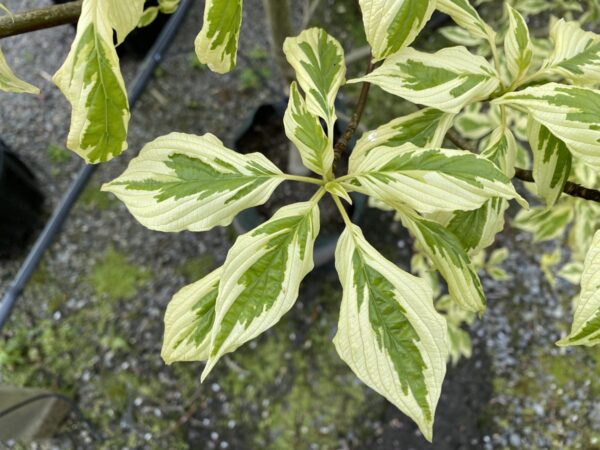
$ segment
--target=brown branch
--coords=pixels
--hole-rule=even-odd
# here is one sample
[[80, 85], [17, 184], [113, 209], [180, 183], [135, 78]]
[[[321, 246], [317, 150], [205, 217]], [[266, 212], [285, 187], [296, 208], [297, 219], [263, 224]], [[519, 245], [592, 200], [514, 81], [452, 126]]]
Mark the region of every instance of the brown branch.
[[[574, 197], [578, 197], [584, 199], [600, 203], [600, 191], [593, 189], [587, 188], [575, 183], [567, 181], [563, 189], [564, 193]], [[447, 138], [460, 149], [474, 151], [473, 147], [452, 127], [447, 134]], [[515, 168], [515, 178], [527, 182], [534, 182], [533, 171], [519, 168]]]
[[81, 12], [82, 0], [63, 4], [17, 13], [0, 17], [0, 38], [7, 37], [62, 25], [77, 22]]
[[[362, 87], [358, 101], [354, 112], [351, 117], [351, 119], [345, 131], [334, 146], [334, 157], [335, 161], [339, 161], [343, 153], [346, 149], [359, 124], [365, 108], [371, 83], [364, 81]], [[367, 75], [373, 71], [374, 64], [369, 56], [369, 63], [365, 75]]]

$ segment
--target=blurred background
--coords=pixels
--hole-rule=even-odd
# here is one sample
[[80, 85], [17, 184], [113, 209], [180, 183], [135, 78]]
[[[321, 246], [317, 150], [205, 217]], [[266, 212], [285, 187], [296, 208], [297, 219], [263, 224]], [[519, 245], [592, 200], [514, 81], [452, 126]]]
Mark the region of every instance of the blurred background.
[[[231, 226], [202, 233], [160, 234], [143, 228], [113, 196], [98, 191], [101, 184], [116, 177], [145, 143], [168, 132], [213, 133], [231, 146], [249, 126], [261, 106], [276, 104], [284, 99], [281, 77], [270, 48], [261, 0], [245, 0], [237, 70], [218, 76], [197, 63], [192, 43], [202, 24], [203, 1], [195, 1], [171, 48], [132, 113], [128, 152], [99, 168], [25, 290], [6, 326], [0, 332], [0, 384], [58, 392], [73, 400], [51, 438], [24, 445], [10, 440], [0, 444], [9, 448], [320, 449], [600, 449], [600, 355], [596, 349], [559, 349], [553, 344], [570, 325], [570, 302], [577, 288], [554, 275], [552, 264], [539, 265], [543, 254], [554, 252], [560, 262], [569, 259], [563, 236], [533, 244], [531, 235], [506, 224], [493, 249], [507, 248], [510, 255], [497, 266], [505, 272], [481, 273], [489, 305], [485, 315], [466, 328], [472, 344], [466, 342], [460, 360], [450, 364], [436, 416], [433, 445], [426, 442], [409, 419], [359, 382], [336, 354], [332, 342], [342, 293], [332, 263], [325, 264], [304, 279], [297, 304], [279, 324], [259, 338], [226, 357], [205, 383], [199, 384], [203, 363], [165, 365], [160, 357], [165, 306], [176, 291], [221, 265], [238, 232]], [[14, 71], [43, 90], [40, 96], [0, 94], [0, 138], [31, 171], [45, 200], [40, 208], [42, 226], [83, 163], [81, 159], [64, 148], [71, 109], [50, 78], [66, 58], [75, 29], [68, 25], [1, 40], [3, 50]], [[323, 27], [341, 42], [349, 59], [348, 79], [363, 72], [368, 62], [358, 2], [351, 0], [320, 0], [309, 16], [303, 2], [293, 2], [293, 22], [298, 31], [304, 22]], [[387, 257], [409, 270], [412, 241], [390, 212], [367, 208], [358, 219], [368, 240]], [[370, 129], [414, 110], [414, 106], [373, 87], [362, 123]], [[6, 291], [41, 226], [27, 237], [6, 244], [0, 262], [0, 296]], [[586, 14], [585, 2], [557, 1], [529, 17], [533, 36], [546, 36], [550, 15]], [[437, 15], [415, 45], [429, 51], [451, 45], [452, 21]], [[121, 62], [126, 81], [133, 80], [144, 50], [132, 45], [122, 50]], [[495, 27], [502, 18], [502, 1], [481, 2], [481, 14]], [[338, 108], [349, 117], [360, 86], [343, 87]], [[51, 4], [50, 0], [4, 0], [6, 6], [16, 12]], [[592, 19], [586, 27], [600, 28]], [[150, 30], [141, 40], [152, 39]]]

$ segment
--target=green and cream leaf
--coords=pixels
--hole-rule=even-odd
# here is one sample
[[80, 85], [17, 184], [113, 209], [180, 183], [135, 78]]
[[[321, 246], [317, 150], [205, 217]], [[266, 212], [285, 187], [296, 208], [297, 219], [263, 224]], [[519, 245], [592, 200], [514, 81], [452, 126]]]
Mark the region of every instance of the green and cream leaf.
[[165, 325], [165, 330], [161, 355], [164, 361], [168, 364], [180, 361], [203, 361], [208, 359], [210, 338], [215, 316], [215, 305], [218, 292], [219, 282], [224, 269], [219, 268], [200, 280], [181, 289], [175, 294], [167, 307], [164, 319]]
[[495, 38], [495, 33], [485, 22], [480, 16], [476, 10], [469, 2], [469, 0], [437, 0], [437, 9], [442, 12], [448, 15], [460, 26], [470, 32], [473, 36], [485, 39], [494, 42]]
[[600, 91], [582, 87], [570, 86], [554, 83], [550, 83], [535, 87], [531, 87], [517, 92], [507, 94], [494, 102], [498, 104], [503, 104], [526, 111], [538, 122], [547, 127], [554, 136], [565, 143], [571, 153], [593, 168], [600, 169]]
[[[67, 140], [67, 147], [80, 155], [89, 163], [95, 163], [107, 161], [118, 155], [127, 148], [127, 133], [130, 114], [127, 94], [119, 65], [119, 61], [113, 41], [112, 3], [116, 1], [87, 0], [83, 3], [75, 39], [65, 62], [52, 79], [63, 93], [72, 107], [71, 125]], [[121, 35], [125, 30], [127, 21], [117, 22]]]
[[377, 60], [383, 59], [410, 45], [423, 28], [435, 9], [435, 1], [431, 0], [360, 0], [359, 3], [361, 8], [366, 36], [372, 50], [373, 57]]
[[331, 174], [334, 155], [333, 147], [328, 137], [325, 133], [318, 117], [308, 110], [306, 103], [302, 95], [299, 91], [296, 82], [293, 82], [290, 89], [290, 96], [288, 106], [284, 116], [284, 125], [287, 137], [294, 143], [300, 154], [303, 163], [307, 168], [320, 175], [325, 175], [329, 176]]
[[415, 237], [425, 253], [430, 259], [435, 267], [446, 281], [448, 285], [449, 294], [454, 302], [461, 307], [471, 312], [483, 312], [486, 304], [482, 286], [476, 271], [469, 257], [458, 238], [450, 231], [438, 223], [425, 219], [404, 208], [398, 210], [399, 216], [403, 223]]
[[172, 133], [147, 144], [120, 177], [104, 185], [102, 189], [113, 193], [123, 202], [138, 221], [150, 229], [170, 232], [186, 230], [205, 231], [219, 225], [224, 226], [230, 224], [236, 214], [243, 210], [266, 202], [274, 190], [284, 179], [280, 170], [263, 155], [259, 153], [243, 155], [228, 149], [213, 135], [196, 136], [178, 133]]
[[533, 170], [533, 176], [537, 190], [537, 194], [545, 200], [547, 206], [553, 206], [558, 200], [571, 173], [572, 156], [564, 142], [554, 136], [547, 127], [532, 119], [529, 128], [529, 140], [533, 154], [534, 163]]
[[454, 212], [446, 228], [453, 233], [459, 240], [466, 251], [472, 255], [476, 254], [493, 244], [497, 233], [504, 229], [505, 221], [504, 216], [509, 204], [506, 200], [499, 198], [494, 198], [485, 202], [480, 208], [470, 211], [458, 211]]
[[203, 26], [195, 41], [195, 51], [200, 62], [207, 65], [213, 71], [219, 73], [226, 73], [232, 70], [236, 64], [238, 43], [242, 18], [242, 12], [243, 0], [207, 0], [205, 4]]
[[597, 231], [593, 239], [592, 245], [585, 259], [581, 276], [581, 292], [575, 301], [574, 310], [574, 318], [570, 334], [565, 338], [559, 341], [557, 345], [564, 346], [579, 345], [592, 346], [600, 343], [600, 231]]
[[255, 229], [239, 237], [229, 252], [223, 268], [215, 309], [215, 319], [211, 337], [209, 359], [202, 375], [203, 380], [223, 355], [233, 351], [277, 323], [280, 319], [293, 305], [298, 295], [300, 282], [313, 267], [313, 246], [319, 231], [319, 210], [317, 202], [310, 202], [293, 204], [282, 208], [269, 220]]
[[452, 125], [455, 114], [445, 112], [431, 108], [424, 108], [413, 113], [393, 120], [374, 130], [365, 132], [357, 142], [350, 156], [355, 165], [359, 159], [365, 156], [373, 149], [380, 146], [391, 147], [400, 147], [408, 143], [421, 148], [437, 148], [442, 146], [446, 133]]
[[486, 98], [495, 91], [499, 84], [495, 71], [485, 58], [471, 54], [465, 47], [450, 47], [432, 54], [421, 52], [411, 48], [406, 48], [386, 59], [382, 65], [369, 74], [361, 78], [350, 80], [349, 83], [368, 81], [391, 93], [414, 103], [433, 107], [451, 113], [458, 113], [466, 105]]
[[107, 8], [108, 18], [113, 29], [115, 30], [117, 38], [117, 44], [122, 43], [130, 32], [137, 27], [144, 12], [144, 6], [145, 0], [130, 0], [126, 1], [120, 0], [103, 0], [108, 4]]
[[600, 35], [583, 30], [577, 22], [569, 22], [562, 19], [554, 24], [549, 35], [554, 43], [554, 49], [544, 65], [542, 70], [558, 74], [570, 80], [591, 83], [600, 83]]
[[526, 22], [519, 12], [506, 2], [506, 8], [509, 19], [509, 29], [504, 41], [504, 46], [507, 66], [511, 77], [511, 84], [520, 81], [527, 73], [531, 65], [533, 58], [533, 48]]
[[515, 171], [515, 163], [517, 155], [517, 143], [515, 138], [510, 129], [501, 126], [495, 129], [492, 134], [489, 142], [486, 148], [481, 152], [481, 156], [492, 162], [509, 178], [514, 177]]
[[1, 49], [0, 50], [0, 90], [5, 92], [20, 93], [39, 94], [40, 90], [31, 84], [22, 80], [16, 76], [9, 66]]
[[364, 238], [360, 229], [353, 225], [342, 233], [336, 249], [336, 266], [343, 288], [343, 295], [337, 333], [334, 338], [334, 344], [339, 355], [350, 367], [360, 380], [383, 396], [415, 421], [428, 441], [432, 439], [432, 426], [436, 408], [445, 374], [448, 351], [448, 339], [446, 323], [442, 316], [434, 309], [431, 289], [424, 280], [404, 272], [377, 252]]
[[528, 211], [524, 210], [520, 210], [511, 224], [515, 227], [532, 233], [535, 242], [544, 241], [555, 239], [563, 235], [568, 224], [572, 222], [574, 216], [572, 204], [560, 202], [551, 208], [539, 207], [532, 208]]
[[344, 60], [344, 52], [338, 41], [319, 28], [312, 28], [302, 32], [299, 36], [286, 38], [283, 49], [289, 63], [295, 70], [298, 82], [306, 97], [306, 103], [309, 111], [325, 120], [328, 126], [328, 132], [332, 136], [333, 124], [336, 119], [334, 104], [339, 88], [345, 81], [346, 68]]
[[400, 148], [386, 147], [379, 147], [360, 160], [350, 162], [349, 175], [345, 177], [344, 185], [347, 189], [364, 193], [395, 207], [398, 202], [424, 213], [440, 211], [469, 210], [478, 208], [491, 198], [498, 197], [509, 199], [515, 198], [526, 207], [526, 202], [516, 193], [509, 178], [500, 171], [493, 163], [482, 157], [466, 151], [439, 149], [421, 149], [408, 144]]

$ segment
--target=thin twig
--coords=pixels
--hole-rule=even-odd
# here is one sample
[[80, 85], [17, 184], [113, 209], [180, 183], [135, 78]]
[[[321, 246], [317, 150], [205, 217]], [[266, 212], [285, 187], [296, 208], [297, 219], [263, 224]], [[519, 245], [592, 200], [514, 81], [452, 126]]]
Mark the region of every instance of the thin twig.
[[[600, 203], [600, 191], [588, 188], [572, 182], [567, 181], [563, 189], [564, 193], [574, 197], [578, 197], [584, 199]], [[452, 127], [447, 134], [447, 138], [460, 149], [474, 151], [473, 147], [454, 129]], [[515, 178], [527, 182], [534, 182], [533, 171], [519, 168], [515, 168]]]
[[[345, 131], [334, 146], [334, 155], [335, 161], [339, 161], [343, 153], [346, 149], [359, 124], [366, 105], [367, 100], [370, 87], [370, 83], [364, 80], [358, 101], [355, 110]], [[368, 67], [365, 74], [367, 75], [373, 71], [374, 67], [374, 63], [370, 58]]]
[[7, 16], [0, 17], [0, 38], [7, 37], [62, 25], [77, 22], [81, 12], [82, 0], [70, 2], [65, 4], [55, 5], [43, 8], [35, 9]]

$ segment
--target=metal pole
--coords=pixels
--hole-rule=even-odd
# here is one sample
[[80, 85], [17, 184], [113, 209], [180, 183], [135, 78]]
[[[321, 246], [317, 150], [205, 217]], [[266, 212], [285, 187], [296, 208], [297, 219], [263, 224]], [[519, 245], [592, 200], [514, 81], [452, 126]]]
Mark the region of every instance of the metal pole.
[[[15, 303], [36, 269], [44, 253], [49, 246], [69, 215], [72, 208], [98, 166], [94, 165], [85, 165], [80, 171], [63, 196], [59, 204], [37, 239], [13, 281], [9, 286], [0, 305], [0, 331], [10, 316]], [[156, 68], [162, 61], [164, 54], [168, 49], [194, 0], [183, 0], [178, 9], [168, 21], [155, 43], [142, 63], [135, 79], [131, 85], [129, 96], [130, 109], [133, 109], [151, 78]]]

